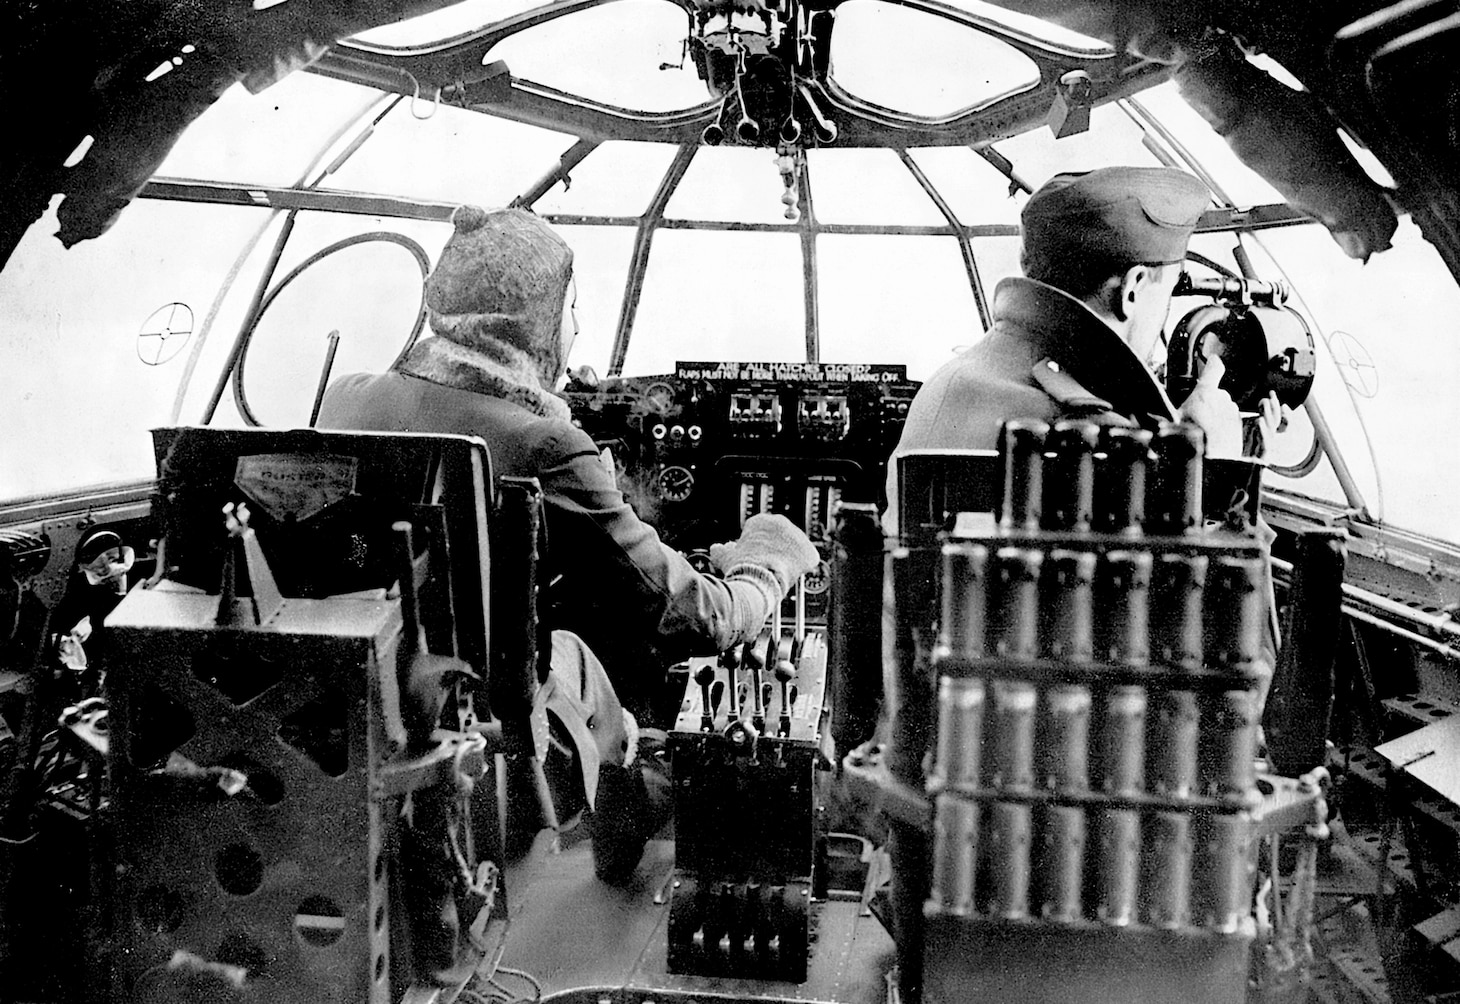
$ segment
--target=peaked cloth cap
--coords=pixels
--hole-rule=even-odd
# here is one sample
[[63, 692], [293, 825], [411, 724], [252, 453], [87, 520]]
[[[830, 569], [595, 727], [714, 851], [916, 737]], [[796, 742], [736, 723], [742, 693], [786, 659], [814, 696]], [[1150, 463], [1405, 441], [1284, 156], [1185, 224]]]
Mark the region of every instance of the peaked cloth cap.
[[1120, 166], [1056, 175], [1031, 195], [1021, 214], [1025, 253], [1057, 247], [1066, 252], [1088, 254], [1117, 262], [1140, 263], [1177, 263], [1184, 258], [1189, 239], [1211, 198], [1208, 188], [1195, 177], [1177, 169]]

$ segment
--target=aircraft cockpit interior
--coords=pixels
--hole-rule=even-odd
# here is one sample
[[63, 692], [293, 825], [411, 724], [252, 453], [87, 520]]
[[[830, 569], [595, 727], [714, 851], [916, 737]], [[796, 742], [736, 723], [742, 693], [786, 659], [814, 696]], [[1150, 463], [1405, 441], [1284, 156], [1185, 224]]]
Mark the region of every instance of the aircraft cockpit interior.
[[0, 88], [13, 111], [0, 256], [0, 1001], [429, 1004], [1438, 1003], [1460, 999], [1460, 244], [1460, 11], [1452, 0], [1185, 4], [1083, 0], [158, 0], [100, 10], [72, 2], [6, 10]]

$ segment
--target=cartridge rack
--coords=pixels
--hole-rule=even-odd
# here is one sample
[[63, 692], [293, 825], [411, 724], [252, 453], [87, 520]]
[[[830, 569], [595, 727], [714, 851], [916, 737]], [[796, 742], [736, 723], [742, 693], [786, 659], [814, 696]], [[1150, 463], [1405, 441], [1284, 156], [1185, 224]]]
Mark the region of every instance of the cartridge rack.
[[[1156, 433], [1069, 422], [1007, 422], [1000, 443], [1001, 491], [996, 515], [964, 514], [935, 548], [894, 550], [891, 561], [899, 636], [902, 710], [895, 716], [888, 763], [912, 785], [918, 768], [933, 815], [925, 902], [924, 993], [932, 1001], [975, 988], [998, 1000], [1172, 999], [1174, 977], [1187, 986], [1181, 999], [1239, 1001], [1243, 995], [1255, 873], [1253, 811], [1261, 801], [1255, 770], [1262, 684], [1271, 673], [1265, 557], [1255, 535], [1201, 525], [1202, 435], [1193, 426], [1168, 424]], [[1172, 961], [1143, 988], [1138, 960], [1153, 951]]]

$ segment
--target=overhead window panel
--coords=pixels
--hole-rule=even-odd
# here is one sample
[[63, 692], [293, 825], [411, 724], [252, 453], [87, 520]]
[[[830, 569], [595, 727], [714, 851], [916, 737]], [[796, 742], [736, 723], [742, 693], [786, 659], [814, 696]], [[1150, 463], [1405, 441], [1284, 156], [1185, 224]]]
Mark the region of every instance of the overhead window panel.
[[485, 59], [506, 61], [514, 76], [617, 107], [652, 112], [674, 111], [703, 104], [711, 99], [692, 62], [682, 56], [689, 25], [684, 9], [665, 0], [621, 0], [560, 17], [513, 34], [492, 48]]
[[789, 225], [784, 216], [785, 207], [780, 200], [785, 190], [777, 166], [777, 157], [773, 151], [735, 147], [702, 148], [696, 151], [687, 171], [666, 207], [665, 216], [670, 219], [704, 220]]
[[847, 150], [815, 150], [808, 152], [808, 168], [816, 218], [823, 223], [945, 226], [946, 220], [894, 152], [886, 149], [851, 149]]
[[540, 0], [458, 0], [449, 6], [418, 16], [367, 30], [351, 39], [365, 45], [402, 48], [419, 47], [474, 31], [484, 26], [522, 13], [541, 5]]
[[[947, 0], [949, 6], [959, 9], [1070, 51], [1092, 55], [1108, 54], [1112, 52], [1110, 46], [1102, 40], [1027, 14], [1022, 14], [983, 0]], [[1094, 19], [1086, 18], [1092, 25], [1089, 30], [1093, 30]]]
[[540, 177], [575, 142], [571, 136], [443, 104], [433, 109], [430, 102], [418, 103], [413, 115], [408, 98], [384, 118], [361, 148], [326, 182], [326, 186], [426, 200], [476, 204], [487, 207], [504, 206]]
[[284, 186], [296, 184], [336, 133], [368, 108], [381, 94], [373, 89], [304, 72], [292, 74], [258, 94], [251, 94], [237, 83], [186, 129], [158, 170], [160, 176]]
[[882, 235], [821, 235], [817, 241], [821, 359], [830, 362], [906, 363], [911, 379], [925, 379], [959, 347], [970, 345], [983, 335], [971, 289], [955, 238]]
[[804, 361], [805, 355], [802, 261], [799, 239], [796, 235], [761, 233], [716, 233], [664, 230], [656, 232], [624, 371], [628, 376], [671, 372], [677, 360]]
[[1035, 62], [1002, 40], [949, 19], [880, 0], [848, 0], [838, 8], [831, 48], [831, 76], [835, 82], [857, 97], [892, 110], [927, 117], [944, 117], [1034, 85], [1040, 79]]
[[960, 222], [966, 225], [1003, 224], [1017, 225], [1021, 203], [1009, 194], [1009, 181], [1003, 174], [967, 146], [916, 148], [909, 151], [913, 160], [948, 203]]
[[533, 208], [540, 213], [588, 214], [602, 216], [637, 216], [643, 213], [678, 150], [674, 145], [616, 141], [599, 144], [579, 165], [570, 170], [568, 184], [557, 183]]

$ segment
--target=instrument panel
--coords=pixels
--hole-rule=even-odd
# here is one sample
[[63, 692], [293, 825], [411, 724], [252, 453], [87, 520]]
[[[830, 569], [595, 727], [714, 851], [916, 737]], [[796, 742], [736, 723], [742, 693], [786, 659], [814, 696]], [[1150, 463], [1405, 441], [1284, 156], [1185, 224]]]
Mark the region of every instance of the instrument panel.
[[680, 362], [672, 375], [606, 379], [595, 387], [575, 379], [564, 393], [577, 423], [613, 455], [625, 495], [641, 517], [655, 526], [664, 541], [699, 560], [710, 543], [735, 539], [748, 516], [762, 512], [782, 513], [820, 544], [826, 540], [833, 508], [839, 500], [877, 502], [883, 494], [887, 459], [898, 442], [918, 382], [908, 380], [902, 365], [801, 363]]

